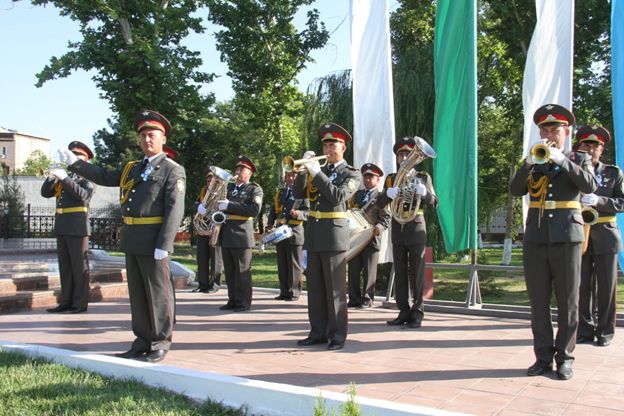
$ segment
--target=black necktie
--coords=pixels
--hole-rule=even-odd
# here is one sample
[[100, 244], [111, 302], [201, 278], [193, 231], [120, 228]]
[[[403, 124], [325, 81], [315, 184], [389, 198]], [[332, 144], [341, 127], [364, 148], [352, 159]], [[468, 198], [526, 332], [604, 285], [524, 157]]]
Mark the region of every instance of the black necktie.
[[369, 201], [370, 192], [371, 192], [370, 190], [366, 190], [365, 193], [364, 197], [362, 201], [363, 202], [365, 203]]
[[291, 197], [291, 193], [292, 193], [290, 188], [287, 188], [285, 201], [288, 201], [290, 198]]
[[333, 171], [335, 166], [332, 164], [328, 164], [327, 167], [330, 172]]
[[149, 159], [148, 158], [144, 158], [142, 162], [141, 171], [143, 171], [147, 166], [149, 162]]

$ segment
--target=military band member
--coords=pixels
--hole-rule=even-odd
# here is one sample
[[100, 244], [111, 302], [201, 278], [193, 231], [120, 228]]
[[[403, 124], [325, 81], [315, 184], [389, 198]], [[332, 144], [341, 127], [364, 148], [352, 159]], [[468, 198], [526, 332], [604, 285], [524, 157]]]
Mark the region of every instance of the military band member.
[[[348, 307], [363, 308], [370, 308], [374, 300], [378, 260], [381, 241], [381, 234], [386, 231], [389, 226], [391, 218], [389, 211], [385, 208], [376, 207], [375, 201], [379, 193], [377, 186], [380, 179], [384, 174], [381, 168], [371, 163], [366, 163], [361, 167], [362, 181], [365, 188], [356, 192], [350, 200], [350, 208], [359, 208], [374, 227], [374, 236], [370, 243], [348, 263], [348, 274], [349, 298]], [[362, 297], [361, 282], [361, 275], [363, 271], [364, 295]]]
[[[581, 199], [583, 206], [593, 207], [599, 215], [596, 224], [591, 226], [586, 252], [582, 256], [580, 289], [579, 294], [579, 325], [577, 337], [577, 343], [593, 342], [595, 337], [597, 346], [609, 346], [615, 332], [617, 264], [618, 252], [623, 250], [621, 238], [615, 214], [624, 212], [624, 176], [617, 166], [604, 164], [600, 160], [604, 147], [612, 140], [608, 130], [600, 126], [584, 126], [577, 131], [576, 138], [580, 150], [588, 153], [599, 185], [594, 194], [586, 194]], [[597, 286], [597, 320], [593, 319], [592, 294], [593, 286]]]
[[[90, 201], [94, 193], [95, 187], [92, 182], [75, 174], [70, 175], [63, 169], [52, 169], [50, 177], [42, 184], [41, 195], [47, 198], [56, 197], [56, 211], [54, 228], [53, 232], [57, 240], [57, 249], [61, 287], [61, 300], [58, 306], [46, 311], [52, 313], [79, 313], [87, 311], [90, 286], [88, 255], [88, 240], [90, 233], [90, 227], [88, 215], [88, 209]], [[88, 146], [78, 141], [74, 141], [67, 147], [79, 160], [86, 161], [94, 156]]]
[[[298, 345], [305, 346], [330, 343], [329, 350], [343, 349], [347, 335], [346, 282], [346, 252], [349, 248], [349, 233], [346, 216], [348, 202], [359, 185], [360, 175], [357, 169], [348, 165], [344, 159], [346, 144], [352, 140], [351, 135], [342, 127], [333, 123], [328, 123], [320, 127], [317, 134], [323, 145], [323, 151], [327, 158], [327, 163], [322, 169], [316, 159], [304, 164], [305, 170], [298, 174], [293, 188], [294, 196], [299, 199], [307, 198], [310, 202], [309, 218], [306, 226], [304, 247], [307, 251], [307, 270], [308, 312], [311, 330], [307, 338], [298, 341]], [[312, 156], [313, 152], [306, 152], [304, 158]]]
[[275, 300], [295, 301], [299, 299], [302, 280], [302, 248], [304, 241], [304, 231], [303, 222], [307, 220], [309, 211], [308, 199], [295, 199], [292, 190], [298, 172], [291, 171], [286, 173], [285, 177], [287, 186], [277, 191], [274, 203], [268, 216], [267, 231], [271, 231], [275, 225], [279, 226], [284, 225], [288, 226], [292, 232], [292, 236], [276, 244], [278, 267], [278, 276], [280, 284], [280, 293]]
[[257, 184], [250, 182], [251, 177], [257, 170], [255, 165], [249, 157], [242, 155], [236, 159], [235, 174], [237, 178], [236, 183], [229, 183], [227, 189], [227, 199], [218, 201], [218, 209], [228, 215], [225, 223], [221, 225], [219, 236], [219, 244], [222, 248], [222, 254], [228, 291], [228, 302], [218, 309], [225, 310], [233, 310], [237, 312], [243, 312], [249, 310], [252, 302], [252, 273], [251, 269], [252, 249], [255, 245], [253, 219], [259, 215], [263, 198], [263, 189]]
[[[424, 302], [423, 298], [425, 271], [425, 249], [427, 238], [427, 231], [423, 208], [425, 206], [431, 209], [437, 209], [439, 202], [434, 189], [431, 176], [424, 172], [414, 172], [419, 181], [415, 189], [415, 197], [420, 194], [421, 202], [420, 208], [414, 220], [403, 225], [399, 223], [393, 217], [391, 235], [395, 274], [395, 298], [399, 313], [398, 317], [393, 320], [387, 321], [388, 325], [396, 325], [407, 324], [409, 328], [420, 328], [424, 317]], [[395, 182], [396, 174], [390, 174], [386, 180], [385, 191], [377, 199], [377, 207], [384, 207], [391, 203], [394, 198], [401, 198], [401, 191]], [[393, 151], [396, 156], [399, 167], [417, 144], [413, 137], [405, 137], [394, 144]], [[410, 307], [410, 285], [413, 289], [413, 303]], [[411, 274], [411, 282], [407, 271]]]
[[141, 148], [146, 156], [141, 160], [129, 162], [124, 169], [108, 170], [79, 161], [71, 154], [60, 150], [61, 158], [68, 162], [70, 170], [78, 173], [103, 186], [119, 186], [124, 225], [121, 234], [121, 250], [126, 256], [126, 267], [132, 319], [132, 328], [136, 338], [127, 352], [115, 355], [122, 358], [133, 358], [144, 357], [149, 362], [158, 362], [164, 359], [171, 346], [174, 314], [174, 290], [170, 277], [170, 264], [174, 241], [184, 213], [185, 176], [184, 168], [166, 156], [162, 148], [172, 130], [167, 119], [158, 113], [146, 109], [135, 116], [134, 127], [139, 132]]
[[[535, 155], [529, 154], [518, 169], [510, 185], [510, 191], [513, 196], [519, 197], [529, 193], [530, 203], [525, 225], [523, 248], [523, 262], [526, 286], [531, 306], [531, 321], [536, 362], [527, 370], [527, 376], [536, 376], [552, 370], [553, 357], [557, 364], [557, 378], [565, 380], [573, 377], [572, 365], [578, 321], [578, 304], [581, 258], [581, 244], [584, 239], [580, 199], [582, 193], [593, 193], [597, 187], [596, 179], [591, 170], [591, 159], [584, 153], [573, 152], [563, 147], [571, 127], [575, 122], [575, 117], [569, 110], [559, 105], [549, 104], [541, 107], [536, 111], [533, 118], [540, 131], [540, 136], [549, 147], [549, 160], [545, 163], [535, 164]], [[558, 327], [557, 336], [553, 338], [553, 327], [551, 317], [551, 303], [553, 282], [558, 312]]]
[[[222, 274], [223, 264], [221, 248], [218, 244], [214, 247], [210, 245], [211, 236], [205, 235], [197, 235], [197, 257], [198, 271], [197, 275], [199, 286], [193, 290], [193, 292], [208, 293], [214, 293], [218, 291], [222, 282]], [[204, 171], [206, 178], [206, 186], [201, 189], [199, 197], [195, 202], [195, 210], [202, 215], [206, 215], [206, 208], [202, 202], [209, 187], [212, 181], [213, 174], [209, 167], [206, 167]]]

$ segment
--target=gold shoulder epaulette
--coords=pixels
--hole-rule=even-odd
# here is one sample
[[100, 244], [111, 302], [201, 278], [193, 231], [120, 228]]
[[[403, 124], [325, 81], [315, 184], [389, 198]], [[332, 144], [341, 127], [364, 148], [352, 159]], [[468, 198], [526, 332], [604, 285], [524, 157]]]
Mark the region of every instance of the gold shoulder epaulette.
[[180, 166], [179, 164], [170, 158], [168, 157], [166, 157], [165, 160], [175, 165], [176, 166]]
[[348, 168], [353, 171], [359, 171], [359, 169], [355, 167], [348, 165], [347, 164], [347, 168]]

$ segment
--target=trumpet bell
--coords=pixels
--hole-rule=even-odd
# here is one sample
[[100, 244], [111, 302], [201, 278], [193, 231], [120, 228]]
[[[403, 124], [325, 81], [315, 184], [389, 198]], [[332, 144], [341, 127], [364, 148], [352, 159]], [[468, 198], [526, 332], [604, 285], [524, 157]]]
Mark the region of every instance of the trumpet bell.
[[530, 155], [535, 163], [536, 164], [541, 164], [548, 163], [550, 156], [550, 151], [549, 147], [545, 144], [541, 143], [537, 143], [531, 148]]

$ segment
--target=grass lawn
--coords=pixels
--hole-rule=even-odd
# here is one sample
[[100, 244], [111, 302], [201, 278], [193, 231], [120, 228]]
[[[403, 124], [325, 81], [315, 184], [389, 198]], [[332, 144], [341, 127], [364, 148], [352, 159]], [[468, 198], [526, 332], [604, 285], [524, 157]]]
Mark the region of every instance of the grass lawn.
[[88, 371], [73, 369], [38, 358], [34, 359], [18, 353], [0, 350], [0, 415], [148, 415], [152, 416], [168, 415], [173, 416], [182, 415], [241, 416], [247, 413], [242, 409], [227, 408], [218, 403], [209, 401], [199, 404], [184, 396], [172, 393], [162, 389], [151, 388], [136, 380], [124, 380], [106, 377]]
[[[485, 271], [481, 269], [478, 273], [482, 299], [484, 303], [519, 305], [529, 306], [522, 271], [514, 272]], [[434, 299], [438, 300], [457, 301], [464, 302], [466, 298], [469, 278], [469, 271], [461, 269], [448, 269], [434, 268]], [[262, 253], [254, 249], [252, 259], [253, 283], [255, 287], [279, 288], [277, 273], [276, 251], [273, 247]], [[197, 272], [196, 249], [187, 245], [185, 246], [176, 246], [172, 259]], [[478, 264], [487, 265], [500, 265], [502, 257], [502, 248], [486, 248], [478, 250]], [[391, 268], [391, 264], [380, 264], [378, 268], [376, 290], [377, 296], [385, 296]], [[618, 312], [624, 312], [624, 282], [619, 282], [617, 288]], [[452, 254], [437, 260], [438, 263], [457, 263], [470, 264], [467, 260]], [[520, 248], [516, 248], [512, 252], [511, 266], [522, 266], [522, 252]], [[123, 255], [123, 253], [111, 252], [110, 255]], [[305, 277], [302, 290], [306, 290]]]

